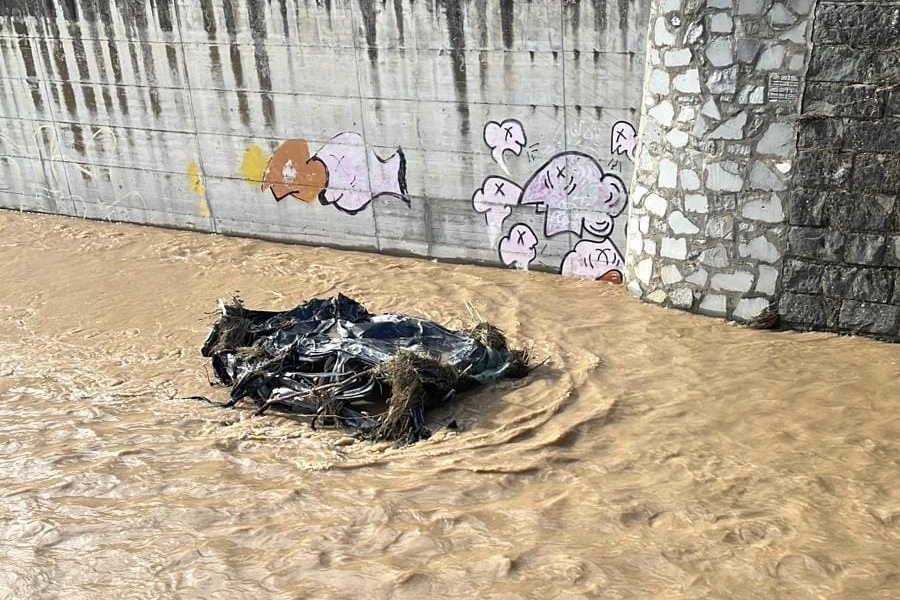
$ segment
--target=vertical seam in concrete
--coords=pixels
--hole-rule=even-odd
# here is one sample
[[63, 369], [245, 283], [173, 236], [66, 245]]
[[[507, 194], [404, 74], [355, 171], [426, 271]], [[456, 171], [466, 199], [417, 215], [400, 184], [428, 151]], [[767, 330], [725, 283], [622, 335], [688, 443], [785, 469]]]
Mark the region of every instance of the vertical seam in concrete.
[[563, 124], [563, 152], [569, 151], [568, 142], [567, 113], [568, 101], [566, 93], [566, 45], [565, 41], [566, 35], [565, 22], [565, 12], [568, 2], [560, 2], [560, 36], [561, 48], [562, 70], [562, 102]]
[[202, 179], [203, 185], [202, 197], [207, 209], [212, 229], [212, 233], [218, 233], [216, 220], [211, 201], [207, 192], [207, 183], [199, 139], [199, 130], [197, 122], [189, 71], [187, 68], [187, 59], [181, 25], [182, 23], [182, 16], [179, 2], [174, 2], [175, 12], [175, 18], [177, 25], [178, 45], [180, 49], [183, 62], [185, 88], [191, 113], [191, 121], [193, 125], [193, 134], [195, 145], [199, 174]]
[[[371, 167], [369, 159], [369, 147], [366, 124], [366, 111], [364, 102], [360, 69], [360, 60], [358, 40], [354, 30], [352, 37], [357, 88], [357, 92], [360, 108], [360, 128], [364, 146], [363, 150], [365, 158], [366, 172], [370, 196], [374, 190], [373, 189], [371, 175]], [[378, 226], [377, 214], [373, 195], [369, 205], [371, 211], [375, 241], [375, 247], [379, 253], [382, 249]], [[354, 6], [353, 2], [349, 2], [352, 23], [355, 21]]]
[[[52, 133], [56, 144], [61, 147], [58, 125], [52, 105], [48, 84], [45, 77], [48, 73], [49, 65], [44, 65], [41, 53], [32, 51], [37, 61], [41, 66], [39, 73], [39, 79], [44, 95], [52, 126]], [[60, 153], [60, 163], [65, 184], [65, 189], [66, 197], [72, 205], [72, 216], [77, 216], [77, 209], [68, 176], [65, 157]], [[54, 167], [53, 164], [53, 157], [50, 156], [45, 159], [52, 173]], [[54, 205], [57, 200], [54, 198]]]

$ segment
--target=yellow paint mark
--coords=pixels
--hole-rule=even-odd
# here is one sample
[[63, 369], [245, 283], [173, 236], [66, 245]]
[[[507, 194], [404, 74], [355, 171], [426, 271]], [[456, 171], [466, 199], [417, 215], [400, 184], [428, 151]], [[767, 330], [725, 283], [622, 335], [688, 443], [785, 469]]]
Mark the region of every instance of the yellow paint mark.
[[241, 166], [241, 175], [248, 184], [254, 187], [258, 187], [263, 180], [267, 166], [271, 156], [256, 144], [248, 146], [244, 154]]
[[204, 194], [205, 188], [201, 172], [197, 161], [192, 161], [188, 164], [187, 171], [192, 191], [201, 197], [198, 204], [199, 213], [202, 218], [210, 218], [211, 214]]

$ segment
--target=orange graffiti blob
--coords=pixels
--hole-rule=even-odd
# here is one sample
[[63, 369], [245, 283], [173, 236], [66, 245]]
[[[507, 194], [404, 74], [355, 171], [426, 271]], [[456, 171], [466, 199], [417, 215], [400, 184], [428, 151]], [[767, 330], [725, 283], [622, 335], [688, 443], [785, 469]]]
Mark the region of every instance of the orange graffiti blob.
[[316, 158], [310, 158], [308, 145], [306, 141], [301, 139], [290, 139], [284, 141], [269, 160], [263, 177], [262, 190], [270, 190], [277, 201], [289, 195], [305, 202], [310, 202], [314, 201], [327, 184], [327, 171], [325, 165]]
[[611, 270], [606, 273], [599, 278], [600, 281], [603, 281], [621, 285], [623, 282], [623, 277], [621, 272], [617, 270]]

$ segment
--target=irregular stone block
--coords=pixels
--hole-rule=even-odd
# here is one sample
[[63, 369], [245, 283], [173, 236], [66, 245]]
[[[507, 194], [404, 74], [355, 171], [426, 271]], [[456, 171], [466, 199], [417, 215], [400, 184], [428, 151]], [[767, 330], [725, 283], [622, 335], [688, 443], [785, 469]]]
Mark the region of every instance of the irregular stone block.
[[841, 191], [839, 192], [831, 192], [826, 196], [831, 207], [831, 221], [833, 225], [841, 229], [852, 230], [886, 231], [891, 223], [891, 217], [896, 198], [892, 196]]
[[788, 248], [791, 255], [804, 258], [823, 260], [830, 262], [837, 262], [843, 260], [845, 237], [838, 232], [825, 229], [798, 227], [793, 227], [789, 232], [788, 237], [789, 243]]
[[769, 307], [770, 301], [766, 298], [742, 298], [738, 303], [732, 315], [736, 320], [747, 321], [758, 315]]
[[[900, 20], [900, 6], [861, 5], [837, 3], [838, 4], [823, 4], [817, 12], [813, 40], [820, 44], [847, 44], [857, 48], [868, 47], [888, 48], [897, 44], [897, 24]], [[893, 27], [889, 26], [893, 22]]]
[[776, 172], [771, 169], [761, 160], [757, 160], [753, 164], [750, 175], [750, 188], [758, 190], [775, 191], [785, 190], [786, 186]]
[[733, 30], [733, 21], [730, 15], [726, 12], [717, 12], [712, 15], [709, 20], [709, 27], [711, 32], [718, 33], [731, 33]]
[[801, 189], [794, 189], [791, 194], [789, 217], [789, 223], [792, 225], [820, 227], [824, 224], [824, 215], [827, 196], [827, 193], [819, 190]]
[[754, 277], [752, 273], [744, 271], [739, 271], [732, 273], [720, 273], [713, 275], [710, 284], [712, 289], [719, 290], [739, 292], [746, 292], [751, 289], [754, 281]]
[[823, 288], [826, 295], [875, 302], [886, 302], [890, 301], [893, 282], [893, 275], [890, 270], [839, 266], [830, 266], [826, 268], [823, 280]]
[[701, 263], [711, 267], [727, 267], [730, 263], [728, 250], [723, 246], [717, 246], [703, 251], [700, 256]]
[[737, 40], [736, 49], [736, 57], [738, 62], [746, 64], [753, 64], [761, 47], [761, 43], [759, 40], [742, 38]]
[[670, 67], [686, 66], [692, 61], [692, 53], [690, 48], [681, 48], [666, 51], [664, 55], [664, 62], [665, 66]]
[[738, 0], [737, 15], [759, 15], [763, 13], [763, 8], [766, 3], [765, 0]]
[[802, 148], [840, 148], [843, 144], [843, 121], [839, 119], [829, 118], [823, 118], [821, 119], [804, 119], [799, 126], [799, 135], [798, 146]]
[[797, 20], [796, 16], [781, 3], [775, 3], [769, 11], [769, 19], [772, 24], [777, 25], [788, 25], [793, 24]]
[[700, 92], [700, 87], [699, 72], [697, 68], [693, 68], [680, 75], [674, 77], [673, 82], [672, 82], [675, 89], [684, 93], [695, 94]]
[[744, 127], [746, 124], [748, 116], [747, 113], [742, 111], [735, 116], [720, 125], [708, 135], [708, 139], [744, 139]]
[[760, 236], [755, 238], [748, 243], [739, 243], [739, 254], [743, 257], [748, 257], [770, 264], [777, 262], [781, 257], [781, 252], [777, 246], [771, 242], [764, 236]]
[[712, 163], [706, 165], [707, 182], [707, 188], [711, 190], [737, 192], [742, 190], [744, 185], [743, 178], [740, 173], [740, 169], [737, 163], [730, 161], [724, 161], [720, 162]]
[[793, 12], [799, 15], [806, 15], [810, 12], [812, 5], [812, 0], [789, 0], [788, 5]]
[[715, 239], [732, 239], [734, 234], [734, 221], [732, 215], [717, 215], [708, 217], [704, 233], [707, 237]]
[[692, 284], [696, 285], [700, 287], [705, 287], [708, 277], [708, 273], [705, 269], [700, 268], [686, 278], [685, 281]]
[[851, 300], [847, 300], [842, 303], [839, 316], [839, 324], [841, 328], [855, 332], [893, 336], [897, 335], [898, 327], [900, 323], [900, 306], [896, 306]]
[[855, 49], [845, 45], [833, 46], [817, 45], [813, 48], [807, 75], [809, 81], [850, 82], [856, 83], [867, 82], [871, 71], [874, 66], [872, 53]]
[[650, 74], [648, 82], [648, 88], [651, 93], [662, 95], [667, 95], [670, 90], [670, 78], [668, 72], [660, 69], [654, 69]]
[[675, 188], [677, 184], [678, 165], [672, 160], [664, 157], [658, 164], [658, 186], [662, 188]]
[[661, 245], [660, 254], [661, 256], [674, 259], [683, 260], [687, 258], [687, 246], [685, 238], [664, 238]]
[[888, 97], [885, 112], [886, 117], [900, 118], [900, 87], [895, 87], [890, 93]]
[[900, 120], [854, 121], [848, 123], [846, 130], [844, 142], [845, 148], [865, 151], [882, 152], [900, 152]]
[[707, 294], [702, 300], [698, 308], [698, 312], [706, 315], [724, 317], [727, 313], [727, 299], [725, 295]]
[[812, 81], [808, 82], [803, 101], [803, 113], [812, 113], [822, 116], [872, 118], [880, 116], [884, 101], [884, 97], [875, 85], [857, 84], [850, 84]]
[[664, 285], [670, 285], [682, 281], [683, 277], [676, 265], [665, 265], [660, 271], [660, 276]]
[[887, 240], [885, 236], [856, 234], [851, 234], [846, 237], [846, 244], [844, 250], [844, 260], [848, 263], [866, 265], [882, 265], [887, 249]]
[[672, 121], [674, 117], [674, 109], [671, 103], [666, 100], [655, 106], [648, 111], [648, 115], [656, 120], [665, 127], [669, 127], [672, 125]]
[[707, 44], [705, 52], [707, 58], [714, 67], [725, 67], [731, 65], [734, 61], [734, 46], [731, 37], [720, 37]]
[[693, 302], [693, 293], [690, 288], [680, 287], [671, 290], [669, 294], [669, 298], [673, 306], [682, 309], [691, 309]]
[[674, 129], [665, 134], [667, 140], [673, 148], [683, 148], [689, 142], [689, 138], [688, 134], [680, 130]]
[[767, 154], [785, 157], [789, 155], [794, 143], [795, 132], [794, 127], [788, 124], [775, 122], [769, 125], [756, 147], [756, 151], [761, 154]]
[[652, 275], [653, 263], [653, 259], [647, 258], [638, 262], [634, 269], [634, 272], [637, 279], [648, 286]]
[[694, 191], [700, 189], [701, 183], [698, 174], [692, 170], [682, 170], [679, 174], [680, 183], [683, 190], [690, 191]]
[[674, 211], [669, 215], [668, 222], [673, 234], [678, 235], [691, 235], [696, 233], [700, 230], [696, 225], [686, 218], [682, 212]]
[[646, 209], [655, 215], [661, 217], [665, 215], [668, 207], [668, 202], [664, 198], [657, 194], [651, 193], [644, 199], [644, 205]]
[[674, 35], [668, 31], [667, 25], [667, 21], [664, 17], [660, 17], [655, 21], [654, 28], [654, 39], [657, 46], [665, 47], [672, 46], [676, 43], [676, 39]]
[[758, 269], [757, 284], [756, 282], [755, 290], [760, 293], [765, 294], [770, 297], [775, 295], [779, 272], [777, 268], [766, 265], [760, 265]]
[[859, 153], [855, 156], [853, 168], [852, 185], [858, 189], [865, 189], [889, 192], [900, 192], [900, 162], [896, 154]]
[[727, 69], [723, 69], [714, 71], [707, 81], [707, 87], [709, 92], [713, 94], [732, 94], [736, 92], [737, 84], [738, 67], [736, 65]]
[[798, 260], [789, 260], [785, 262], [782, 277], [782, 287], [785, 292], [813, 294], [822, 293], [822, 280], [824, 275], [825, 267], [817, 264]]
[[798, 153], [795, 168], [794, 181], [796, 185], [813, 188], [832, 188], [844, 186], [848, 181], [853, 163], [853, 158], [851, 154], [816, 150], [803, 150]]
[[657, 289], [647, 295], [645, 299], [648, 301], [658, 304], [663, 304], [669, 295], [663, 290]]
[[772, 194], [766, 198], [762, 199], [751, 200], [745, 203], [741, 211], [742, 216], [749, 219], [771, 223], [780, 223], [784, 221], [784, 214], [781, 201], [777, 194]]
[[762, 53], [757, 61], [755, 66], [758, 71], [775, 70], [780, 69], [784, 60], [785, 50], [784, 46], [780, 45], [775, 45], [771, 46], [768, 46]]
[[790, 293], [783, 293], [779, 300], [778, 311], [783, 321], [792, 325], [820, 329], [824, 328], [836, 322], [837, 303], [822, 296]]
[[708, 213], [708, 201], [706, 196], [698, 194], [687, 194], [684, 199], [684, 204], [687, 211], [699, 213]]

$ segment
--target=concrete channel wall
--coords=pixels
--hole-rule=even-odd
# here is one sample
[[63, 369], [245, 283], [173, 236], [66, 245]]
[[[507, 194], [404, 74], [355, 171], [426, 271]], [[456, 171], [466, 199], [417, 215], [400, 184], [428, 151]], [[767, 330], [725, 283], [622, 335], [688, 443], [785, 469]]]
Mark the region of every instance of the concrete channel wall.
[[115, 0], [8, 0], [0, 7], [0, 207], [491, 264], [624, 283], [631, 294], [647, 302], [740, 321], [757, 320], [900, 340], [900, 0]]
[[558, 271], [584, 277], [621, 281], [628, 192], [642, 86], [648, 4], [631, 0], [201, 0], [11, 0], [0, 5], [0, 206], [308, 243]]

